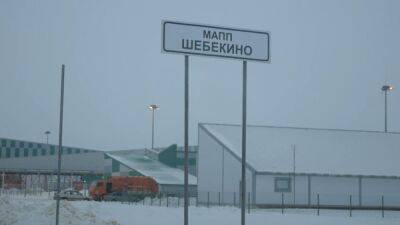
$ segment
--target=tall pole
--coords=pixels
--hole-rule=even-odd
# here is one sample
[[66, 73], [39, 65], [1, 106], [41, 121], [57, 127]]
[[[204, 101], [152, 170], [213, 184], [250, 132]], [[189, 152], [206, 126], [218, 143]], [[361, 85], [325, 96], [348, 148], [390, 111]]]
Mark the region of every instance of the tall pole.
[[152, 143], [151, 146], [153, 150], [154, 148], [154, 120], [155, 110], [153, 107], [152, 112]]
[[386, 133], [387, 131], [387, 90], [384, 90], [385, 100], [385, 107], [384, 105], [385, 109], [385, 119], [384, 123], [385, 121], [385, 125], [384, 128]]
[[189, 120], [189, 56], [185, 55], [185, 101], [184, 130], [184, 225], [188, 225], [188, 208], [189, 204], [188, 191], [188, 158], [189, 136], [189, 124], [188, 126]]
[[245, 169], [246, 159], [246, 129], [247, 123], [246, 119], [247, 119], [246, 115], [247, 105], [247, 61], [243, 61], [243, 78], [242, 109], [242, 161], [241, 188], [241, 197], [242, 201], [241, 208], [241, 225], [245, 225], [245, 216], [246, 196], [246, 173]]
[[56, 204], [56, 225], [59, 225], [59, 215], [60, 201], [59, 197], [60, 193], [60, 184], [61, 164], [62, 144], [62, 139], [63, 119], [63, 112], [64, 92], [64, 80], [65, 70], [65, 66], [63, 63], [62, 67], [61, 76], [61, 88], [60, 107], [60, 112], [59, 131], [59, 140], [58, 157], [58, 161], [57, 180], [57, 185]]

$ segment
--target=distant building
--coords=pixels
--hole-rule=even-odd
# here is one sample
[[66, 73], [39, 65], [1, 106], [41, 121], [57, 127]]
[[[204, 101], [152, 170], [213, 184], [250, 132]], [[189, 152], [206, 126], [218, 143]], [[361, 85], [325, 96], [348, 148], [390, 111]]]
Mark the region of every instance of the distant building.
[[[88, 184], [93, 180], [109, 176], [149, 176], [154, 178], [160, 185], [161, 191], [181, 193], [183, 189], [183, 166], [182, 149], [176, 145], [172, 145], [166, 148], [130, 150], [122, 151], [103, 151], [64, 146], [62, 152], [62, 160], [61, 169], [62, 177], [61, 182], [63, 188], [71, 186], [74, 181], [84, 179]], [[55, 176], [57, 173], [57, 165], [58, 146], [49, 144], [40, 143], [10, 139], [6, 138], [0, 138], [0, 174], [13, 174], [25, 176], [29, 176], [28, 183], [38, 183], [47, 181], [46, 189], [55, 189]], [[191, 192], [195, 193], [197, 185], [196, 170], [196, 159], [197, 147], [191, 146], [189, 156], [189, 170], [192, 175], [189, 176], [189, 182], [191, 186]], [[4, 180], [0, 179], [0, 186]]]
[[[58, 146], [55, 145], [17, 140], [4, 138], [0, 138], [0, 171], [4, 170], [13, 171], [32, 171], [54, 173], [57, 168], [57, 162]], [[62, 150], [62, 169], [63, 173], [74, 174], [87, 174], [91, 173], [98, 174], [102, 174], [104, 166], [104, 154], [102, 151], [64, 146]]]
[[[285, 205], [297, 205], [307, 207], [317, 205], [319, 195], [319, 204], [326, 207], [333, 206], [348, 206], [351, 200], [353, 206], [364, 207], [374, 206], [381, 207], [383, 195], [385, 206], [400, 207], [400, 133], [392, 133], [362, 131], [261, 126], [247, 126], [247, 133], [246, 196], [250, 196], [250, 202], [260, 206], [278, 206], [282, 204], [282, 199]], [[209, 198], [211, 203], [238, 204], [239, 198], [241, 174], [241, 144], [242, 139], [241, 126], [235, 125], [213, 124], [199, 124], [198, 184], [199, 202], [206, 203]]]

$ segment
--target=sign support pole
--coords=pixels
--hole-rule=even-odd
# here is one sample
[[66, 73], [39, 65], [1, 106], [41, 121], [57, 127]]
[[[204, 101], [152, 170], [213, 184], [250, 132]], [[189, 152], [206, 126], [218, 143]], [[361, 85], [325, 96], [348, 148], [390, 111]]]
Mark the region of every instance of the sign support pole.
[[62, 67], [61, 76], [61, 89], [60, 108], [60, 112], [59, 131], [59, 140], [58, 157], [58, 161], [57, 180], [57, 184], [56, 203], [56, 225], [59, 225], [59, 215], [60, 201], [59, 197], [60, 193], [60, 184], [61, 164], [62, 144], [62, 139], [63, 119], [63, 113], [64, 93], [64, 80], [65, 70], [65, 66], [63, 63]]
[[241, 194], [242, 203], [241, 206], [241, 225], [245, 225], [245, 216], [246, 196], [246, 165], [245, 167], [246, 161], [246, 131], [247, 121], [246, 123], [247, 115], [246, 117], [247, 109], [247, 61], [243, 61], [243, 78], [242, 109], [242, 160], [241, 164], [242, 163]]
[[189, 203], [188, 194], [188, 161], [189, 129], [189, 124], [188, 126], [189, 120], [189, 56], [185, 55], [185, 101], [184, 130], [184, 225], [188, 225], [188, 207]]

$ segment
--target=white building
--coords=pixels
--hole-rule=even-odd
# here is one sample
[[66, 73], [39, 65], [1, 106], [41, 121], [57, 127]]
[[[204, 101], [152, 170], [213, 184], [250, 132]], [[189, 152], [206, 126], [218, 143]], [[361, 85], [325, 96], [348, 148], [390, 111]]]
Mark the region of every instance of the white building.
[[[400, 133], [322, 129], [312, 129], [264, 126], [248, 126], [247, 133], [246, 196], [251, 196], [250, 201], [260, 206], [274, 206], [282, 204], [282, 197], [285, 205], [316, 206], [319, 195], [319, 205], [327, 207], [349, 206], [351, 200], [353, 206], [360, 207], [381, 206], [384, 195], [384, 206], [400, 207]], [[199, 201], [205, 203], [209, 201], [213, 203], [232, 204], [237, 203], [239, 198], [241, 171], [241, 126], [237, 125], [207, 124], [199, 124], [199, 131], [198, 186]]]

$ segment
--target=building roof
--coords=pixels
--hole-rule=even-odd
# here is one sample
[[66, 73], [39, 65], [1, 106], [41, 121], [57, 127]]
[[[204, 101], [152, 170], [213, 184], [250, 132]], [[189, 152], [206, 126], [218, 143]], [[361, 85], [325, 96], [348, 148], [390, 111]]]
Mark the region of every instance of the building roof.
[[[143, 154], [143, 151], [137, 151], [133, 150], [131, 151], [109, 152], [105, 154], [124, 165], [146, 176], [154, 178], [159, 184], [176, 185], [184, 185], [184, 172], [179, 169], [170, 167], [156, 160], [152, 159], [147, 156]], [[189, 185], [197, 185], [197, 178], [189, 174]]]
[[[293, 148], [295, 148], [296, 156], [296, 173], [313, 174], [346, 175], [356, 176], [360, 175], [365, 176], [400, 176], [400, 165], [398, 162], [400, 159], [400, 133], [390, 132], [361, 131], [324, 129], [300, 128], [265, 126], [247, 126], [247, 163], [249, 167], [258, 172], [287, 173], [293, 173]], [[233, 154], [239, 159], [241, 159], [241, 125], [207, 124], [200, 124], [201, 127], [229, 150]]]

